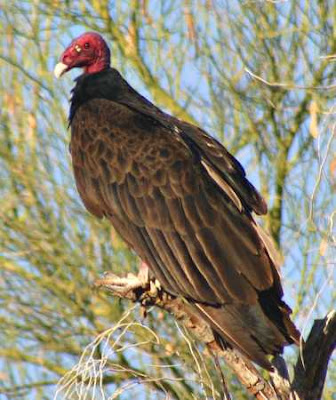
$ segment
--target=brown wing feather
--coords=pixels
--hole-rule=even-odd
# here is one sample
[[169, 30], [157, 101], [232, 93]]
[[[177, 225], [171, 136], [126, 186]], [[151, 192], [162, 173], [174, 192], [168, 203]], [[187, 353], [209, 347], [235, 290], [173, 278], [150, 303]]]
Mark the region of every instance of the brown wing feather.
[[219, 142], [197, 126], [191, 124], [177, 119], [163, 112], [158, 108], [140, 95], [123, 80], [120, 81], [123, 89], [118, 98], [118, 102], [125, 105], [129, 108], [136, 111], [139, 115], [151, 117], [151, 121], [157, 125], [158, 123], [172, 131], [179, 131], [182, 139], [202, 154], [201, 161], [211, 177], [221, 187], [223, 191], [241, 211], [245, 206], [257, 214], [262, 215], [267, 213], [267, 205], [262, 197], [250, 182], [246, 179], [244, 169], [240, 164]]
[[[242, 323], [236, 331], [225, 327], [231, 324], [231, 317], [224, 308], [219, 313], [220, 305], [237, 303], [251, 308], [247, 313], [255, 312], [259, 315], [263, 312], [258, 301], [260, 292], [274, 289], [274, 298], [281, 299], [281, 287], [273, 256], [268, 253], [265, 242], [248, 210], [246, 197], [249, 191], [253, 194], [250, 207], [263, 211], [263, 207], [250, 186], [245, 191], [234, 184], [230, 186], [230, 179], [240, 173], [238, 165], [220, 165], [228, 161], [216, 153], [205, 156], [206, 166], [177, 132], [173, 132], [159, 124], [151, 124], [143, 120], [144, 116], [125, 106], [108, 100], [97, 99], [87, 102], [78, 109], [72, 121], [72, 156], [78, 190], [88, 210], [99, 217], [107, 216], [123, 238], [150, 267], [165, 289], [175, 295], [181, 295], [194, 302], [202, 303], [199, 309], [216, 331], [224, 335], [233, 344], [237, 343], [230, 337], [248, 328]], [[260, 361], [263, 350], [253, 337], [246, 332], [243, 346], [246, 354], [250, 351], [255, 360]], [[285, 329], [277, 337], [275, 327], [263, 317], [265, 331], [274, 332], [268, 336], [276, 339], [274, 346], [280, 347], [290, 339]], [[232, 170], [231, 178], [220, 174], [224, 167]], [[266, 353], [275, 347], [267, 346]], [[211, 151], [219, 150], [208, 145]], [[217, 306], [209, 310], [208, 305]], [[221, 328], [216, 325], [223, 323]]]
[[247, 206], [257, 214], [263, 215], [267, 213], [267, 205], [262, 197], [250, 182], [246, 179], [244, 169], [240, 164], [218, 141], [196, 126], [181, 121], [179, 124], [181, 130], [186, 137], [202, 154], [202, 162], [209, 174], [236, 205], [240, 209]]
[[[166, 234], [174, 231], [177, 219], [190, 229], [184, 232], [183, 239], [172, 236], [168, 241], [173, 249], [161, 251], [166, 257], [167, 264], [167, 254], [176, 255], [181, 262], [177, 263], [174, 256], [168, 265], [171, 271], [170, 276], [179, 277], [179, 282], [189, 280], [193, 270], [197, 273], [201, 282], [209, 285], [207, 280], [201, 281], [203, 277], [209, 275], [208, 269], [225, 290], [231, 297], [243, 302], [257, 302], [257, 294], [255, 289], [266, 289], [273, 284], [272, 262], [267, 258], [250, 215], [228, 206], [200, 164], [195, 162], [191, 151], [176, 144], [169, 132], [154, 130], [155, 140], [140, 143], [136, 151], [128, 156], [127, 137], [123, 129], [118, 130], [118, 122], [114, 128], [113, 138], [104, 141], [112, 146], [111, 152], [118, 154], [110, 166], [110, 172], [105, 172], [108, 162], [105, 158], [106, 151], [101, 155], [100, 151], [106, 130], [97, 127], [96, 122], [97, 136], [90, 145], [91, 151], [87, 156], [89, 173], [95, 177], [100, 173], [93, 191], [93, 198], [100, 198], [100, 203], [105, 206], [104, 213], [116, 214], [121, 219], [140, 227], [144, 225], [158, 255], [161, 250], [157, 237], [153, 233], [154, 229]], [[181, 282], [174, 292], [182, 294], [192, 299], [214, 302], [213, 290], [205, 290], [211, 294], [204, 299], [195, 288], [200, 285], [184, 284], [189, 290], [181, 290]], [[207, 262], [206, 266], [190, 254], [186, 243], [192, 241], [203, 250], [203, 255]], [[94, 100], [109, 108], [103, 126], [112, 126], [113, 120], [110, 103], [103, 100]], [[170, 159], [160, 157], [160, 150], [174, 146]], [[134, 112], [124, 109], [128, 116], [123, 118], [119, 109], [118, 114], [119, 120], [124, 121], [133, 117]], [[127, 190], [130, 181], [142, 187], [136, 191], [136, 196], [131, 195], [134, 190]], [[138, 135], [142, 141], [144, 137], [141, 129], [133, 128], [133, 139]], [[170, 215], [172, 199], [181, 205]], [[156, 187], [152, 184], [153, 176], [157, 176], [161, 172], [160, 179], [155, 181]], [[183, 213], [183, 218], [176, 218], [175, 212]], [[76, 115], [72, 125], [76, 125], [76, 117], [81, 114], [81, 108]], [[166, 203], [165, 194], [168, 190], [170, 194]], [[113, 140], [118, 137], [118, 143], [114, 145]], [[190, 271], [186, 273], [187, 265]]]

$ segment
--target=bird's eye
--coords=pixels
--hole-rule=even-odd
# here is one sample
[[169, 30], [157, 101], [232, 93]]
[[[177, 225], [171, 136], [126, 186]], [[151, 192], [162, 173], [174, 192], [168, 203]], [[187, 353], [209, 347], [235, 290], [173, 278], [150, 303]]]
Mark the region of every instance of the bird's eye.
[[90, 45], [87, 41], [84, 45], [84, 48], [87, 49], [91, 46]]

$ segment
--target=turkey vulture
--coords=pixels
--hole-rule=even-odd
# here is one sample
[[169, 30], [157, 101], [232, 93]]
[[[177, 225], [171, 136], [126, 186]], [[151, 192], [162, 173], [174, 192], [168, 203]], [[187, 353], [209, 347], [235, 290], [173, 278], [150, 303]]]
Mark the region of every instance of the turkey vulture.
[[57, 78], [75, 67], [83, 68], [84, 73], [77, 78], [72, 94], [69, 121], [71, 129], [71, 155], [77, 188], [86, 209], [98, 218], [107, 218], [125, 241], [139, 256], [167, 293], [185, 298], [212, 328], [216, 336], [233, 346], [250, 359], [266, 369], [273, 368], [266, 355], [280, 353], [285, 345], [299, 342], [299, 334], [289, 316], [291, 310], [282, 299], [283, 294], [276, 254], [269, 239], [252, 217], [252, 212], [261, 215], [267, 212], [266, 203], [246, 177], [243, 167], [221, 144], [200, 128], [166, 114], [142, 96], [127, 83], [116, 69], [110, 67], [110, 51], [104, 39], [97, 33], [87, 32], [75, 39], [64, 52], [54, 71]]

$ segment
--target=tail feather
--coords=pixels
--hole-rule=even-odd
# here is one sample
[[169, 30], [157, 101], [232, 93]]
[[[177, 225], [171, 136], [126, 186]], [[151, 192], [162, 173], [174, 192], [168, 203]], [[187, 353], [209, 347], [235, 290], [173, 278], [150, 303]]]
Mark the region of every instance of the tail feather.
[[207, 321], [214, 331], [230, 344], [251, 360], [267, 370], [272, 370], [272, 365], [268, 359], [267, 355], [282, 353], [283, 346], [290, 343], [282, 333], [267, 317], [259, 304], [252, 305], [238, 304], [228, 304], [217, 307], [197, 303], [195, 305], [203, 318]]
[[267, 316], [270, 323], [278, 329], [286, 339], [287, 344], [295, 343], [295, 344], [299, 345], [300, 341], [300, 333], [295, 326], [295, 324], [291, 321], [290, 316], [292, 311], [288, 305], [283, 301], [275, 296], [273, 290], [266, 290], [259, 293], [259, 302], [265, 315]]

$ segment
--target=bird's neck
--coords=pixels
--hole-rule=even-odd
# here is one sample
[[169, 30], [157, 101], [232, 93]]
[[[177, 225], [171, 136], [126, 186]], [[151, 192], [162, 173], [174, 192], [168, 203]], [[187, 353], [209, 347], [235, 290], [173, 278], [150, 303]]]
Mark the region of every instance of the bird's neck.
[[98, 59], [93, 63], [84, 67], [84, 73], [86, 74], [90, 74], [100, 72], [109, 68], [110, 66], [110, 62], [108, 58], [102, 57]]

